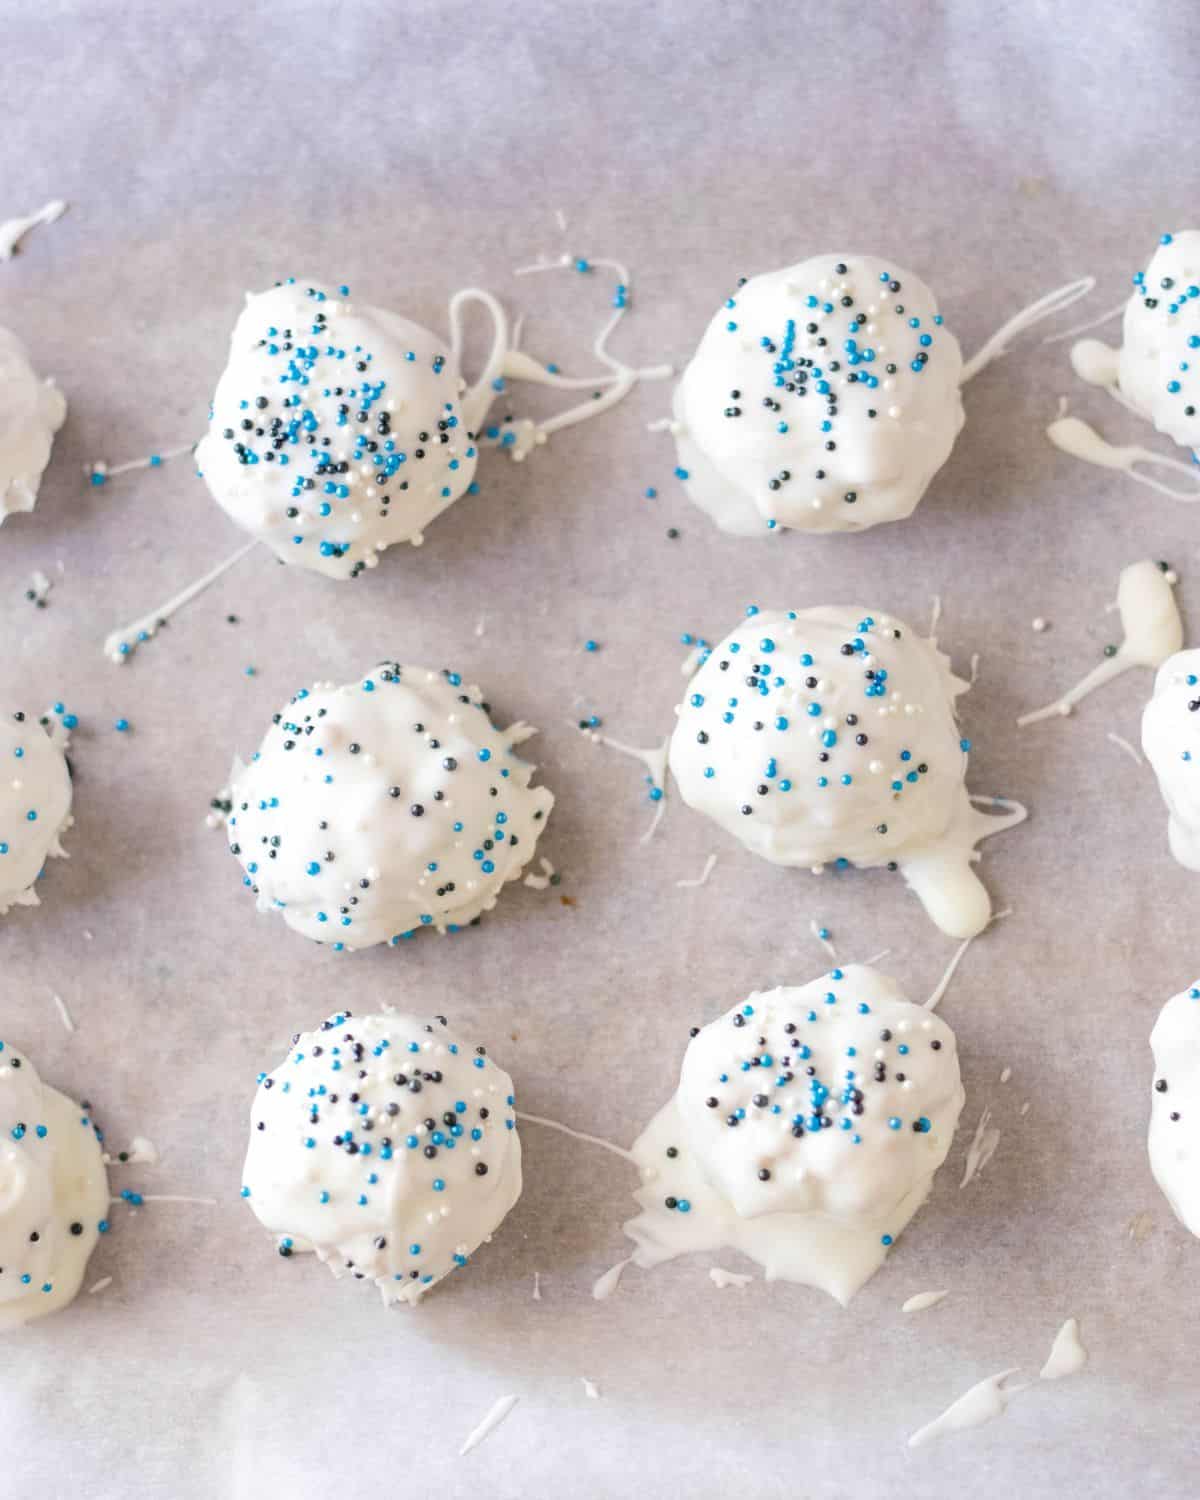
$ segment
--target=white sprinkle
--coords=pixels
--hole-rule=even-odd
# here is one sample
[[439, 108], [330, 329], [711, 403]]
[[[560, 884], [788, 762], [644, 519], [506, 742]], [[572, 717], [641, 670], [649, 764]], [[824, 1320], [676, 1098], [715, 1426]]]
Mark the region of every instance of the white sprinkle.
[[95, 1295], [107, 1289], [113, 1282], [113, 1277], [109, 1276], [101, 1279], [88, 1289], [88, 1295]]
[[585, 1395], [590, 1399], [600, 1399], [600, 1391], [592, 1381], [585, 1377], [580, 1377], [584, 1388]]
[[1007, 1083], [1011, 1078], [1012, 1074], [1012, 1070], [1010, 1066], [1005, 1066], [1002, 1070], [999, 1076], [999, 1082], [1003, 1084]]
[[542, 1300], [542, 1296], [540, 1288], [540, 1273], [536, 1271], [533, 1274], [533, 1283], [532, 1300]]
[[70, 1011], [60, 995], [54, 993], [52, 998], [64, 1026], [68, 1033], [74, 1034], [77, 1028]]
[[1035, 633], [1043, 633], [1048, 627], [1048, 623], [1046, 619], [1040, 616], [1034, 618], [1032, 622], [1032, 628]]

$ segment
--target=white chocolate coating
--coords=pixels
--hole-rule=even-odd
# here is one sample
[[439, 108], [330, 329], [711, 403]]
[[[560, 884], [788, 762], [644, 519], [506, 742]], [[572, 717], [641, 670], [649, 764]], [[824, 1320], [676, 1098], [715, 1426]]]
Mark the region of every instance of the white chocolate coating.
[[936, 923], [952, 936], [967, 938], [980, 932], [990, 919], [990, 899], [971, 868], [974, 844], [987, 820], [973, 812], [964, 783], [968, 747], [955, 722], [954, 697], [966, 689], [935, 645], [892, 617], [852, 607], [831, 606], [799, 611], [754, 612], [707, 656], [686, 690], [670, 745], [669, 763], [684, 800], [773, 864], [819, 869], [836, 860], [869, 867], [895, 862]]
[[34, 886], [49, 856], [66, 857], [59, 838], [71, 824], [72, 784], [63, 751], [34, 716], [25, 714], [0, 717], [0, 917], [14, 906], [40, 904]]
[[692, 1250], [738, 1249], [763, 1266], [767, 1277], [812, 1285], [846, 1304], [882, 1263], [889, 1247], [923, 1202], [949, 1149], [964, 1101], [954, 1034], [941, 1018], [905, 999], [894, 980], [868, 967], [851, 965], [806, 984], [753, 995], [695, 1034], [684, 1055], [679, 1090], [633, 1147], [644, 1181], [636, 1195], [643, 1212], [624, 1227], [637, 1245], [634, 1262], [648, 1267]]
[[227, 834], [262, 911], [279, 910], [290, 927], [310, 938], [350, 950], [401, 939], [429, 925], [442, 932], [459, 929], [493, 907], [505, 883], [516, 880], [532, 856], [554, 796], [545, 788], [529, 786], [534, 767], [517, 756], [513, 747], [533, 731], [519, 724], [503, 732], [494, 726], [476, 688], [466, 686], [459, 675], [389, 662], [341, 688], [324, 683], [300, 692], [280, 713], [248, 766], [234, 769]]
[[1144, 710], [1142, 721], [1142, 748], [1156, 776], [1168, 813], [1168, 835], [1171, 852], [1185, 868], [1200, 871], [1200, 649], [1194, 648], [1177, 652], [1162, 664], [1155, 678], [1153, 695]]
[[750, 280], [738, 288], [712, 320], [675, 391], [674, 411], [679, 473], [691, 499], [725, 531], [748, 536], [786, 528], [820, 532], [860, 530], [910, 515], [950, 453], [964, 417], [959, 387], [963, 368], [959, 344], [943, 325], [932, 293], [917, 276], [875, 256], [827, 254]]
[[54, 436], [64, 421], [67, 407], [65, 397], [51, 379], [41, 380], [34, 371], [22, 342], [8, 330], [0, 327], [0, 526], [9, 514], [33, 511], [44, 470], [49, 462]]
[[457, 1041], [442, 1017], [427, 1023], [399, 1012], [355, 1018], [341, 1011], [316, 1030], [295, 1036], [289, 1056], [274, 1072], [262, 1077], [251, 1113], [250, 1143], [243, 1174], [243, 1196], [264, 1226], [280, 1239], [281, 1254], [314, 1251], [336, 1276], [374, 1281], [386, 1303], [415, 1304], [427, 1289], [462, 1264], [494, 1233], [521, 1194], [522, 1173], [511, 1078], [482, 1052]]
[[425, 526], [465, 493], [473, 478], [478, 453], [472, 423], [483, 411], [465, 413], [466, 387], [447, 344], [422, 327], [392, 312], [352, 301], [341, 291], [316, 283], [290, 281], [250, 297], [233, 331], [229, 360], [214, 393], [209, 430], [197, 448], [197, 465], [214, 498], [238, 525], [270, 547], [282, 561], [343, 580], [377, 564], [380, 552], [399, 542], [420, 543]]
[[1193, 986], [1170, 999], [1162, 1009], [1150, 1036], [1154, 1067], [1148, 1146], [1152, 1174], [1181, 1223], [1194, 1235], [1200, 1236], [1200, 987]]
[[1125, 310], [1118, 370], [1118, 391], [1161, 432], [1191, 450], [1200, 449], [1200, 231], [1187, 231], [1164, 237], [1146, 269], [1135, 276], [1135, 290]]
[[42, 1082], [30, 1061], [0, 1038], [0, 1333], [66, 1307], [75, 1297], [109, 1209], [109, 1190], [98, 1133], [82, 1107]]

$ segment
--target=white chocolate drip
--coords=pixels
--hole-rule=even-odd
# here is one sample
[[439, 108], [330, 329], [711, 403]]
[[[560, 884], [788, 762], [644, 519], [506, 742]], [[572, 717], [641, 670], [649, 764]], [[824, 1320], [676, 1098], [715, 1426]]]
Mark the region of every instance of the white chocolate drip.
[[972, 1387], [936, 1419], [922, 1427], [908, 1439], [908, 1447], [914, 1448], [920, 1447], [946, 1434], [970, 1429], [987, 1423], [1003, 1414], [1013, 1396], [1026, 1389], [1027, 1385], [1007, 1387], [1005, 1383], [1017, 1372], [1019, 1367], [1013, 1367], [983, 1380]]
[[[1187, 502], [1200, 500], [1200, 468], [1136, 445], [1116, 446], [1109, 443], [1088, 424], [1075, 417], [1062, 417], [1047, 426], [1046, 433], [1051, 442], [1063, 452], [1100, 467], [1123, 471], [1136, 481], [1168, 497]], [[1181, 490], [1138, 470], [1138, 464], [1162, 469], [1185, 476], [1195, 487], [1191, 490]]]
[[1006, 353], [1010, 342], [1026, 330], [1064, 310], [1091, 293], [1095, 286], [1095, 278], [1088, 276], [1066, 284], [1044, 295], [1005, 322], [964, 365], [960, 379], [965, 384], [992, 362]]
[[1080, 1337], [1077, 1318], [1071, 1317], [1066, 1320], [1056, 1335], [1049, 1355], [1040, 1372], [1039, 1378], [1045, 1380], [1056, 1380], [1078, 1373], [1087, 1363], [1088, 1355]]
[[460, 1450], [459, 1457], [465, 1456], [480, 1444], [508, 1417], [519, 1401], [519, 1396], [514, 1394], [499, 1398], [468, 1436]]
[[259, 545], [257, 540], [247, 543], [213, 569], [182, 590], [155, 610], [133, 622], [109, 633], [102, 645], [106, 657], [116, 664], [123, 664], [139, 645], [153, 638], [162, 624], [213, 584]]
[[1125, 567], [1120, 576], [1117, 602], [1125, 638], [1114, 655], [1103, 660], [1079, 682], [1055, 702], [1020, 716], [1016, 725], [1023, 727], [1050, 718], [1069, 715], [1074, 706], [1091, 692], [1135, 667], [1158, 668], [1183, 645], [1183, 626], [1175, 600], [1171, 575], [1153, 561], [1145, 560]]
[[901, 1311], [906, 1314], [922, 1311], [937, 1305], [948, 1295], [948, 1291], [941, 1290], [916, 1294], [907, 1299], [902, 1305]]
[[0, 223], [0, 261], [10, 261], [21, 247], [22, 240], [36, 227], [50, 225], [62, 217], [68, 206], [63, 200], [52, 200], [33, 214], [8, 220]]

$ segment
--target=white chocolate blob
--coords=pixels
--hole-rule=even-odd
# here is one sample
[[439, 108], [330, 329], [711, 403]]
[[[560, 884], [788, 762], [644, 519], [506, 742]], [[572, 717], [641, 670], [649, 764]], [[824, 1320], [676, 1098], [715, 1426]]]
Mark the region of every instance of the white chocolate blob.
[[1200, 1236], [1200, 987], [1193, 986], [1170, 999], [1162, 1009], [1150, 1036], [1154, 1067], [1148, 1146], [1152, 1174], [1181, 1223], [1194, 1235]]
[[[451, 347], [424, 328], [392, 312], [349, 300], [347, 289], [291, 281], [249, 298], [232, 334], [229, 361], [216, 387], [208, 431], [196, 450], [197, 465], [215, 499], [238, 525], [269, 546], [282, 561], [343, 580], [375, 565], [381, 552], [398, 542], [420, 543], [425, 526], [466, 492], [473, 479], [477, 457], [475, 429], [491, 396], [490, 379], [468, 390]], [[498, 325], [497, 370], [502, 350]]]
[[[1134, 290], [1124, 309], [1122, 345], [1118, 350], [1094, 338], [1081, 339], [1071, 347], [1071, 365], [1079, 378], [1106, 391], [1123, 406], [1150, 421], [1154, 427], [1194, 454], [1200, 445], [1200, 381], [1196, 357], [1200, 355], [1200, 230], [1164, 235], [1147, 268], [1133, 275]], [[1067, 418], [1051, 423], [1046, 432], [1055, 445], [1071, 455], [1103, 467], [1125, 470], [1134, 480], [1171, 497], [1191, 502], [1200, 497], [1200, 474], [1196, 468], [1135, 445], [1113, 446], [1079, 419]], [[1144, 471], [1147, 467], [1181, 475], [1189, 481], [1183, 489]]]
[[109, 1205], [109, 1190], [98, 1134], [84, 1108], [42, 1082], [30, 1061], [9, 1044], [0, 1039], [0, 1333], [66, 1307], [78, 1293], [90, 1254], [96, 1245]]
[[42, 380], [34, 372], [22, 343], [12, 332], [0, 327], [0, 525], [9, 514], [33, 511], [44, 471], [50, 458], [54, 437], [66, 417], [66, 398], [51, 379]]
[[868, 967], [849, 965], [808, 984], [754, 994], [694, 1035], [685, 1053], [678, 1092], [633, 1146], [644, 1183], [635, 1194], [643, 1212], [624, 1227], [637, 1246], [633, 1261], [647, 1268], [686, 1252], [727, 1248], [739, 1250], [763, 1266], [766, 1276], [814, 1286], [846, 1304], [883, 1263], [888, 1249], [926, 1198], [949, 1149], [964, 1101], [954, 1034], [941, 1018], [906, 1000], [894, 980]]
[[60, 745], [33, 715], [15, 714], [0, 718], [0, 916], [19, 905], [32, 906], [40, 903], [34, 886], [49, 856], [67, 857], [59, 838], [71, 825], [72, 786], [66, 760]]
[[521, 1147], [515, 1123], [512, 1080], [479, 1048], [466, 1046], [447, 1030], [444, 1017], [428, 1022], [397, 1012], [358, 1018], [340, 1011], [315, 1030], [295, 1036], [287, 1060], [261, 1080], [251, 1113], [250, 1143], [243, 1171], [242, 1195], [264, 1226], [278, 1238], [281, 1255], [312, 1251], [337, 1276], [373, 1281], [387, 1304], [415, 1304], [426, 1290], [463, 1264], [494, 1233], [521, 1194]]
[[990, 898], [971, 868], [976, 840], [1001, 824], [974, 811], [964, 783], [968, 747], [955, 722], [954, 698], [966, 689], [935, 645], [889, 615], [833, 605], [801, 611], [754, 612], [708, 655], [687, 688], [670, 745], [670, 766], [684, 800], [771, 863], [819, 870], [836, 861], [870, 868], [895, 862], [938, 926], [952, 936], [966, 939], [982, 931], [991, 916]]
[[959, 389], [963, 364], [958, 341], [943, 326], [933, 295], [919, 278], [878, 257], [828, 254], [743, 283], [715, 315], [675, 390], [674, 411], [679, 474], [691, 499], [725, 531], [748, 536], [786, 528], [817, 532], [855, 531], [910, 515], [951, 450], [965, 419]]
[[1172, 854], [1186, 868], [1200, 872], [1200, 648], [1179, 651], [1162, 664], [1156, 676], [1153, 695], [1144, 710], [1142, 721], [1142, 748], [1156, 775], [1168, 813], [1168, 839]]
[[494, 726], [476, 688], [466, 686], [459, 674], [387, 662], [352, 684], [304, 689], [278, 715], [248, 767], [235, 767], [226, 832], [262, 911], [280, 911], [288, 925], [313, 940], [351, 951], [410, 936], [424, 927], [454, 932], [493, 907], [505, 883], [518, 879], [532, 855], [554, 798], [546, 788], [529, 786], [535, 768], [517, 756], [514, 747], [534, 731], [520, 724], [502, 732]]

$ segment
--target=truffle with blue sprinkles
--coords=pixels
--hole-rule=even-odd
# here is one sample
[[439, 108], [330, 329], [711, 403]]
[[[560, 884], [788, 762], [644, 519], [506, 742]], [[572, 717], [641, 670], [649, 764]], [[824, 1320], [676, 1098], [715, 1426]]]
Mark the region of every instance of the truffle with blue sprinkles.
[[453, 933], [493, 907], [505, 884], [518, 878], [532, 856], [554, 800], [547, 788], [530, 785], [535, 767], [515, 754], [515, 747], [535, 732], [523, 723], [498, 730], [478, 692], [456, 672], [401, 665], [384, 661], [353, 684], [302, 689], [278, 715], [248, 766], [234, 768], [227, 833], [261, 911], [278, 911], [290, 927], [321, 943], [348, 950], [401, 941], [428, 927]]
[[1157, 429], [1193, 452], [1200, 449], [1200, 230], [1164, 234], [1146, 268], [1133, 274], [1134, 289], [1124, 315], [1122, 344], [1117, 369], [1118, 391]]
[[356, 1017], [341, 1010], [315, 1030], [294, 1036], [288, 1058], [271, 1073], [262, 1075], [251, 1113], [250, 1142], [243, 1173], [242, 1197], [276, 1239], [281, 1257], [312, 1251], [336, 1276], [373, 1281], [387, 1304], [415, 1304], [428, 1289], [461, 1266], [494, 1234], [521, 1194], [522, 1178], [512, 1079], [480, 1047], [462, 1044], [440, 1016], [428, 1022], [397, 1012]]
[[826, 254], [740, 283], [711, 322], [676, 388], [673, 410], [678, 475], [692, 500], [725, 531], [751, 537], [789, 529], [814, 532], [855, 531], [909, 516], [948, 457], [965, 418], [959, 389], [964, 365], [957, 339], [945, 327], [931, 290], [914, 274], [875, 256]]
[[477, 455], [475, 427], [494, 395], [488, 380], [468, 390], [452, 349], [427, 330], [395, 313], [349, 299], [349, 289], [291, 279], [264, 293], [250, 296], [233, 332], [229, 360], [214, 393], [208, 430], [196, 451], [197, 466], [214, 498], [239, 526], [268, 545], [283, 562], [344, 580], [374, 566], [385, 548], [400, 542], [421, 543], [425, 527], [472, 487]]
[[941, 930], [960, 939], [977, 935], [990, 921], [990, 898], [972, 868], [976, 841], [1025, 817], [1017, 804], [1005, 819], [976, 812], [965, 786], [969, 744], [956, 724], [954, 700], [968, 685], [952, 674], [947, 656], [901, 621], [881, 611], [839, 606], [764, 612], [751, 605], [742, 623], [704, 657], [679, 706], [669, 753], [670, 767], [683, 799], [771, 863], [821, 870], [847, 865], [898, 868]]
[[1168, 840], [1172, 855], [1187, 869], [1200, 872], [1200, 649], [1194, 648], [1176, 652], [1161, 665], [1156, 676], [1153, 694], [1143, 712], [1141, 741], [1146, 757], [1155, 773], [1168, 813]]
[[11, 514], [34, 510], [43, 473], [49, 461], [54, 437], [66, 417], [66, 399], [52, 380], [39, 378], [32, 367], [23, 344], [12, 332], [0, 327], [0, 525]]
[[808, 984], [752, 994], [714, 1022], [694, 1031], [683, 1060], [678, 1091], [632, 1147], [643, 1179], [636, 1196], [642, 1211], [624, 1227], [636, 1244], [633, 1261], [647, 1268], [685, 1253], [733, 1248], [762, 1265], [768, 1278], [815, 1286], [845, 1304], [878, 1269], [893, 1243], [929, 1194], [934, 1175], [947, 1156], [964, 1102], [954, 1033], [941, 1018], [907, 1000], [894, 980], [868, 966], [835, 968]]
[[61, 711], [46, 722], [20, 711], [0, 716], [0, 917], [16, 906], [39, 905], [36, 884], [49, 857], [66, 857], [60, 837], [71, 825], [72, 782], [63, 750], [74, 719]]
[[100, 1136], [87, 1108], [44, 1084], [31, 1062], [8, 1041], [0, 1037], [0, 1333], [66, 1307], [78, 1293], [89, 1257], [107, 1226], [109, 1191]]
[[1169, 1000], [1161, 1011], [1150, 1036], [1154, 1062], [1148, 1146], [1151, 1171], [1180, 1222], [1195, 1236], [1200, 1236], [1200, 986], [1192, 985]]

